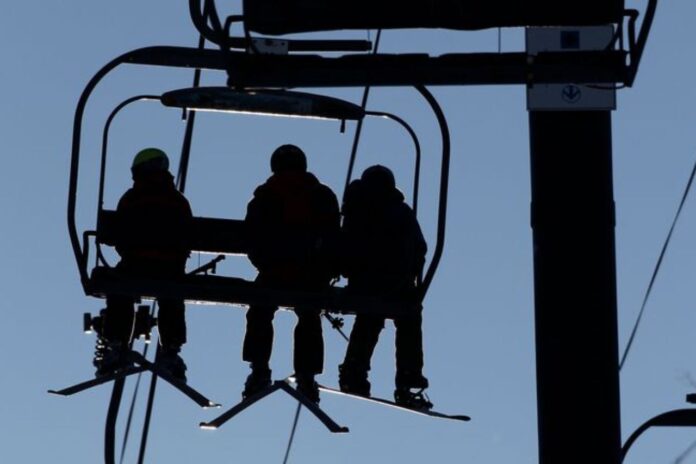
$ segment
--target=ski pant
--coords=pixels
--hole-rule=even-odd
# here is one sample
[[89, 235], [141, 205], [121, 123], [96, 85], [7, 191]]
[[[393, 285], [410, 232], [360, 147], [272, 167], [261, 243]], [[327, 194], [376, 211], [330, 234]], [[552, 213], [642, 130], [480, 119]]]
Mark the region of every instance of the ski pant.
[[[296, 308], [294, 311], [298, 317], [294, 332], [294, 343], [293, 362], [296, 375], [314, 375], [319, 374], [323, 371], [324, 357], [324, 346], [320, 310], [304, 308]], [[274, 336], [273, 321], [274, 315], [278, 308], [273, 306], [251, 305], [248, 310], [246, 316], [246, 332], [243, 344], [243, 360], [260, 367], [267, 366], [270, 361]], [[289, 284], [280, 284], [274, 279], [270, 279], [262, 274], [255, 281], [261, 284], [283, 288], [288, 288]]]
[[[106, 307], [103, 313], [102, 335], [107, 341], [128, 344], [132, 339], [135, 320], [134, 306], [136, 302], [135, 297], [122, 295], [108, 295], [106, 301]], [[181, 347], [186, 341], [185, 303], [179, 299], [160, 299], [157, 301], [158, 307], [157, 322], [161, 346]], [[139, 266], [121, 261], [114, 271], [125, 277], [134, 277], [170, 279], [176, 279], [184, 276], [184, 269], [166, 267], [155, 265]]]
[[[396, 357], [396, 371], [397, 385], [400, 378], [414, 375], [421, 375], [423, 367], [422, 327], [422, 315], [420, 311], [413, 314], [393, 318], [396, 329], [395, 339]], [[356, 315], [350, 336], [344, 364], [355, 370], [366, 372], [370, 370], [370, 362], [381, 331], [384, 327], [385, 318], [366, 314]]]

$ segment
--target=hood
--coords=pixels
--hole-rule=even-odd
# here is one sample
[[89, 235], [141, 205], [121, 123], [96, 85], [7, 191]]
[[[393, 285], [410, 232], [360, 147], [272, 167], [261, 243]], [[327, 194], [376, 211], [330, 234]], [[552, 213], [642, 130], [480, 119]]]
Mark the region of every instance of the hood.
[[320, 185], [318, 179], [311, 173], [303, 171], [287, 171], [275, 174], [268, 178], [266, 182], [257, 188], [254, 193], [254, 197], [262, 196], [268, 194], [290, 194], [307, 190], [312, 189]]
[[135, 177], [133, 185], [134, 190], [142, 192], [156, 192], [169, 191], [173, 189], [176, 190], [173, 176], [168, 171], [160, 172], [143, 173]]

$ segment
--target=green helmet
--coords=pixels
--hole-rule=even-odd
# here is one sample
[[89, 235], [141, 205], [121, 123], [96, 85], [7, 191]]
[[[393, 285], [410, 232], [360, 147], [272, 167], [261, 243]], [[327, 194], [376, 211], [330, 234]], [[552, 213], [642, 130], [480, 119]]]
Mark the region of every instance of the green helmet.
[[165, 152], [157, 148], [147, 148], [138, 152], [134, 158], [131, 169], [141, 171], [167, 171], [169, 167], [169, 161]]

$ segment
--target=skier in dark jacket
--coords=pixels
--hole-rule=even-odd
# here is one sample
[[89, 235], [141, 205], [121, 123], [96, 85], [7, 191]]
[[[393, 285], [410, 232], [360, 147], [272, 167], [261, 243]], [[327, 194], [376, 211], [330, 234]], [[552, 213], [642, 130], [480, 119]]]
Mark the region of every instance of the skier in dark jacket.
[[[283, 145], [274, 151], [271, 158], [272, 176], [254, 192], [254, 196], [248, 205], [246, 219], [250, 242], [249, 258], [259, 271], [256, 281], [264, 286], [282, 289], [315, 291], [327, 288], [332, 278], [338, 275], [337, 265], [328, 252], [331, 241], [338, 237], [340, 220], [338, 202], [333, 192], [308, 171], [305, 154], [295, 145]], [[319, 309], [295, 308], [298, 320], [294, 333], [294, 367], [299, 390], [313, 401], [318, 401], [319, 395], [314, 376], [322, 372], [324, 349]], [[247, 311], [247, 328], [243, 346], [243, 359], [251, 364], [252, 371], [245, 384], [243, 397], [247, 397], [270, 385], [271, 373], [269, 366], [273, 340], [273, 317], [277, 307], [254, 305]]]
[[[344, 249], [342, 274], [348, 278], [348, 287], [356, 292], [403, 300], [415, 297], [416, 281], [423, 268], [427, 246], [413, 210], [404, 202], [403, 194], [396, 188], [393, 173], [384, 166], [376, 165], [365, 170], [360, 179], [352, 182], [346, 192], [342, 213], [344, 217], [342, 230]], [[411, 407], [421, 408], [433, 406], [420, 394], [428, 385], [427, 379], [422, 375], [423, 359], [421, 322], [421, 309], [419, 305], [417, 311], [394, 317], [396, 329], [396, 389], [394, 393], [396, 402]], [[368, 380], [370, 361], [385, 321], [384, 317], [367, 314], [358, 314], [355, 319], [344, 361], [339, 367], [339, 384], [342, 391], [365, 396], [370, 396], [370, 384]]]
[[[175, 187], [172, 176], [168, 170], [169, 162], [165, 152], [155, 148], [140, 150], [134, 159], [132, 166], [133, 187], [121, 197], [116, 211], [119, 227], [116, 249], [121, 257], [115, 271], [121, 275], [172, 280], [183, 277], [189, 252], [189, 234], [192, 212], [188, 201]], [[97, 368], [97, 375], [104, 375], [123, 367], [131, 340], [134, 322], [134, 297], [122, 295], [109, 295], [103, 315], [103, 326], [94, 363]], [[185, 307], [183, 300], [159, 299], [158, 325], [160, 340], [159, 366], [169, 370], [175, 377], [185, 381], [186, 366], [178, 353], [186, 340]]]

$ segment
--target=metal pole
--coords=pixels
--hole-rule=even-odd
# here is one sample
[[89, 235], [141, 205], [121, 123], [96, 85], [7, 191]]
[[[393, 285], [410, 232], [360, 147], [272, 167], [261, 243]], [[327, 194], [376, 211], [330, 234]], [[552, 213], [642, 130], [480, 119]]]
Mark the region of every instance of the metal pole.
[[532, 198], [532, 220], [534, 247], [538, 426], [540, 464], [561, 464], [576, 463], [619, 464], [621, 447], [620, 426], [613, 184], [612, 177], [611, 117], [609, 111], [533, 112], [530, 116]]

